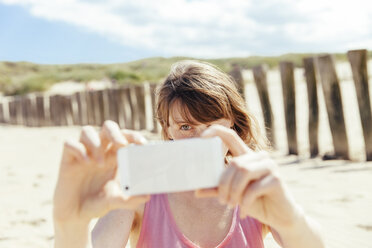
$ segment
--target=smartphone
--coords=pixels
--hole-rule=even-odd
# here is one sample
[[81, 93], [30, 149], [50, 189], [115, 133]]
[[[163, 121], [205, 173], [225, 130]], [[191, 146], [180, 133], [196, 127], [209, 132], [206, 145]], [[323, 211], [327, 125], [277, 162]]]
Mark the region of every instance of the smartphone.
[[220, 177], [224, 169], [224, 153], [222, 144], [222, 140], [218, 137], [205, 139], [197, 138], [186, 139], [174, 141], [151, 142], [145, 145], [132, 145], [119, 149], [117, 154], [120, 184], [126, 196], [135, 195], [165, 193], [187, 191], [218, 186]]

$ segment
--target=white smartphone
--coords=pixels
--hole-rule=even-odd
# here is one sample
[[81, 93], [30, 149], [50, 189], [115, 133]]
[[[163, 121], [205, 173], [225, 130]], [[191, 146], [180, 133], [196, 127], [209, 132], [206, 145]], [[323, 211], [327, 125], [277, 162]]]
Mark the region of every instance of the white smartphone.
[[155, 142], [144, 145], [132, 145], [119, 149], [117, 155], [119, 170], [119, 175], [121, 186], [125, 194], [129, 196], [134, 195], [163, 193], [178, 192], [214, 187], [218, 185], [220, 177], [224, 169], [224, 153], [221, 139], [217, 137], [205, 139], [195, 138], [172, 141]]

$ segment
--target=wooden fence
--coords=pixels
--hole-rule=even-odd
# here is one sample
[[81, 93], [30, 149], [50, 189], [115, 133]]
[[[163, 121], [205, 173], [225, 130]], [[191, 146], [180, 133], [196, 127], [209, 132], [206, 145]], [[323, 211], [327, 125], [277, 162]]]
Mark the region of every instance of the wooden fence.
[[[119, 123], [120, 127], [141, 130], [145, 129], [158, 132], [158, 125], [154, 119], [155, 84], [145, 83], [141, 85], [130, 85], [102, 90], [79, 92], [72, 95], [57, 95], [47, 96], [40, 94], [32, 94], [24, 96], [16, 96], [7, 101], [0, 102], [0, 122], [15, 125], [24, 125], [32, 127], [76, 125], [101, 125], [107, 118]], [[320, 79], [320, 84], [323, 90], [334, 149], [334, 157], [349, 159], [348, 143], [340, 91], [340, 84], [336, 73], [334, 61], [332, 55], [324, 55], [320, 56], [304, 58], [303, 62], [308, 95], [309, 121], [309, 134], [310, 152], [311, 158], [319, 154], [318, 144], [319, 111], [318, 107], [317, 79]], [[365, 145], [366, 157], [368, 161], [372, 161], [372, 118], [367, 69], [367, 50], [354, 50], [347, 53], [351, 67], [357, 95]], [[282, 61], [279, 66], [283, 93], [285, 122], [286, 128], [289, 154], [298, 154], [298, 148], [296, 132], [296, 122], [294, 64], [289, 61]], [[273, 126], [273, 114], [268, 92], [267, 68], [264, 64], [253, 68], [253, 74], [262, 108], [264, 121], [266, 127], [269, 140], [274, 143], [275, 132]], [[235, 69], [232, 75], [242, 82], [241, 76]]]
[[[0, 123], [5, 123], [15, 125], [23, 125], [31, 127], [59, 126], [74, 125], [90, 125], [101, 126], [105, 120], [109, 119], [118, 123], [121, 128], [126, 128], [138, 130], [148, 129], [157, 132], [158, 128], [154, 118], [154, 109], [152, 108], [154, 101], [155, 85], [145, 83], [140, 85], [129, 85], [107, 89], [78, 92], [72, 95], [54, 95], [48, 96], [41, 94], [32, 94], [12, 97], [9, 101], [0, 103]], [[4, 107], [8, 106], [8, 113], [6, 117]], [[153, 118], [152, 122], [146, 121]]]

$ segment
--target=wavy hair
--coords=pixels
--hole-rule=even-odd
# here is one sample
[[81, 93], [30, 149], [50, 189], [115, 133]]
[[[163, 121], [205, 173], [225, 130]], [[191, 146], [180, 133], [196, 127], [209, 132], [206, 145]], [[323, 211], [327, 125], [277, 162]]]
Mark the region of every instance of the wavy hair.
[[233, 123], [232, 129], [234, 129], [243, 141], [253, 150], [268, 149], [268, 142], [265, 136], [261, 134], [257, 121], [247, 110], [245, 101], [239, 93], [232, 78], [215, 66], [211, 64], [203, 62], [186, 60], [178, 62], [172, 65], [170, 72], [164, 82], [157, 88], [156, 97], [156, 116], [162, 128], [162, 136], [164, 140], [169, 139], [167, 132], [169, 125], [169, 116], [172, 105], [176, 100], [180, 102], [182, 110], [182, 117], [191, 124], [196, 121], [200, 123], [208, 123], [223, 118], [231, 119]]

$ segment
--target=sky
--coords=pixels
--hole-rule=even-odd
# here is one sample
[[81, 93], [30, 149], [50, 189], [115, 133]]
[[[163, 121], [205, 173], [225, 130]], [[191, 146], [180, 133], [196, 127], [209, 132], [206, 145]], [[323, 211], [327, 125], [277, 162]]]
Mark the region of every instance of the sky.
[[198, 58], [244, 57], [253, 55], [272, 56], [288, 53], [346, 52], [347, 50], [364, 48], [372, 51], [372, 1], [366, 0], [196, 0], [137, 0], [133, 1], [121, 0], [0, 0], [0, 61], [26, 61], [47, 64], [94, 63], [114, 63], [131, 61], [149, 57], [160, 56], [164, 57], [183, 56]]

